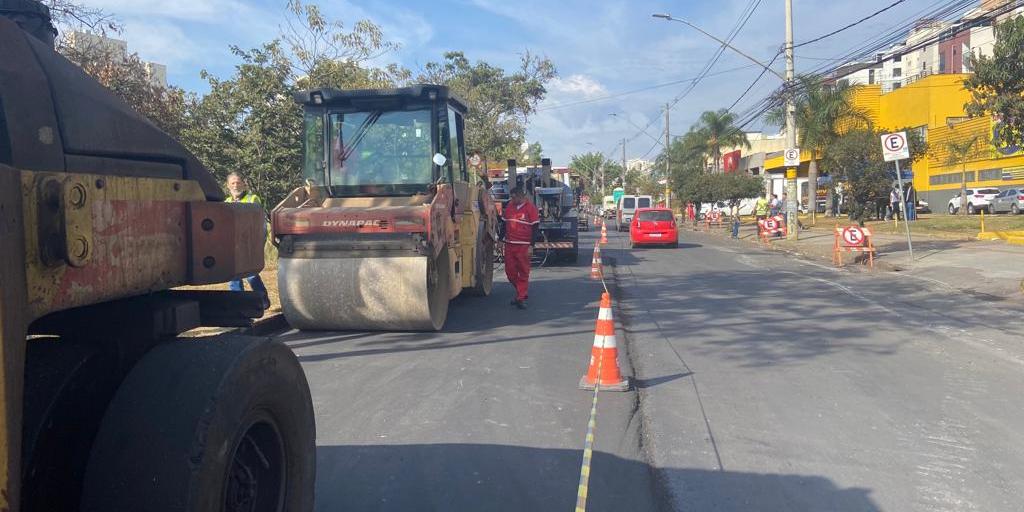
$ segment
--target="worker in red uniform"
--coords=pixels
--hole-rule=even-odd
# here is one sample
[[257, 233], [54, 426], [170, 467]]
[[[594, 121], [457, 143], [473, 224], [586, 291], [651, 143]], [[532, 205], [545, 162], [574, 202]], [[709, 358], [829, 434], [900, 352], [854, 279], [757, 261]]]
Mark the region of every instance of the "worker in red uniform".
[[521, 309], [526, 309], [527, 305], [530, 263], [535, 233], [539, 228], [539, 213], [535, 206], [530, 202], [526, 200], [525, 193], [521, 187], [517, 187], [512, 191], [510, 201], [505, 207], [503, 213], [505, 225], [505, 246], [504, 255], [506, 276], [515, 289], [515, 296], [511, 304]]

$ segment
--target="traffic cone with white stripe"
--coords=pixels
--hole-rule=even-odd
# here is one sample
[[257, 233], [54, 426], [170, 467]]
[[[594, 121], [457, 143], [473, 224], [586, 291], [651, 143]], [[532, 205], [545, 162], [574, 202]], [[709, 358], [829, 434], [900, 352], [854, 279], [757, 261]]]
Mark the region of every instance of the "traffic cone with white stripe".
[[593, 389], [599, 385], [601, 390], [618, 391], [625, 391], [629, 389], [629, 381], [621, 375], [617, 359], [617, 345], [609, 292], [604, 292], [601, 299], [599, 313], [595, 328], [595, 336], [588, 371], [580, 380], [580, 387], [584, 389]]
[[599, 280], [603, 279], [603, 266], [601, 258], [600, 248], [599, 244], [595, 244], [594, 255], [593, 253], [591, 274], [590, 276], [592, 280]]
[[600, 244], [608, 244], [606, 223], [602, 220], [601, 229], [601, 235]]

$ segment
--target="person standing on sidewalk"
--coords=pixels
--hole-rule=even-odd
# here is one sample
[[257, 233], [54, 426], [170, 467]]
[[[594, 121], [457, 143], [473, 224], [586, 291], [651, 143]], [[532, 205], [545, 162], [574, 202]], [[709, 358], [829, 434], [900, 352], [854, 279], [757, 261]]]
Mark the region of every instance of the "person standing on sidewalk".
[[766, 196], [762, 196], [757, 199], [754, 209], [755, 213], [755, 217], [757, 221], [763, 220], [767, 217], [770, 208], [770, 204]]
[[891, 212], [890, 214], [892, 219], [900, 219], [900, 195], [897, 187], [893, 187], [890, 193], [890, 197], [889, 199]]
[[534, 240], [539, 229], [539, 212], [533, 204], [526, 200], [525, 193], [522, 187], [516, 187], [511, 194], [510, 202], [506, 206], [503, 212], [505, 227], [505, 242], [504, 255], [506, 276], [515, 289], [515, 296], [510, 303], [520, 309], [526, 309], [527, 305], [530, 268], [530, 263]]
[[[254, 204], [258, 205], [262, 208], [263, 204], [259, 196], [249, 190], [247, 184], [240, 174], [236, 172], [233, 172], [228, 175], [226, 183], [229, 193], [228, 197], [225, 198], [225, 202], [236, 203]], [[236, 279], [229, 282], [229, 289], [233, 291], [244, 291], [243, 280], [248, 283], [251, 290], [257, 292], [261, 292], [264, 296], [264, 309], [269, 308], [269, 299], [267, 296], [267, 289], [258, 273], [241, 279]]]

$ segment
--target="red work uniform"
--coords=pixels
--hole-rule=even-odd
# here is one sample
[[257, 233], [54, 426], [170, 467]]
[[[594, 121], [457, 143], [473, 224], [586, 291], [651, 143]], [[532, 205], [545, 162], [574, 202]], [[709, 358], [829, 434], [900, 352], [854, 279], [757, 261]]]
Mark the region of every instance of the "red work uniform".
[[504, 211], [505, 229], [505, 249], [504, 254], [506, 275], [509, 281], [516, 288], [516, 300], [525, 301], [528, 296], [528, 287], [530, 268], [529, 248], [532, 243], [534, 227], [539, 224], [539, 213], [535, 206], [527, 200], [517, 206], [511, 202], [505, 205]]

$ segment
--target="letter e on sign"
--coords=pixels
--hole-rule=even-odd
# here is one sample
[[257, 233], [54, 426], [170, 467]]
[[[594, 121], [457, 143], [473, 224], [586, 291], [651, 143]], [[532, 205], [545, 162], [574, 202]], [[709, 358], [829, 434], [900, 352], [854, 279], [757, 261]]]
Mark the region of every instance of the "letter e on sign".
[[907, 137], [905, 132], [895, 132], [897, 133], [883, 134], [881, 138], [883, 157], [884, 161], [894, 161], [910, 158], [909, 148]]

